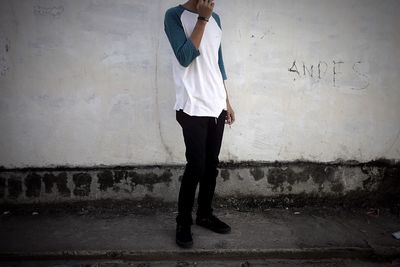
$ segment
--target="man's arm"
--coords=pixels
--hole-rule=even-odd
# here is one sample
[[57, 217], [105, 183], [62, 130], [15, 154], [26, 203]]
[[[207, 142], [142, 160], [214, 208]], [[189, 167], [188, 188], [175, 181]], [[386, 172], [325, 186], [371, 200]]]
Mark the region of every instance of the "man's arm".
[[220, 45], [219, 52], [219, 57], [218, 62], [220, 70], [223, 79], [224, 87], [226, 92], [226, 96], [227, 114], [226, 123], [228, 123], [230, 125], [232, 125], [235, 120], [235, 114], [230, 104], [228, 93], [225, 81], [227, 80], [227, 77], [224, 65], [221, 46]]
[[234, 123], [235, 119], [235, 114], [233, 108], [231, 107], [228, 94], [225, 82], [225, 80], [223, 81], [226, 93], [227, 99], [226, 97], [227, 111], [226, 123], [230, 125], [232, 125]]
[[[184, 67], [188, 67], [195, 58], [200, 55], [199, 49], [201, 41], [207, 22], [202, 20], [198, 20], [192, 33], [189, 39], [186, 36], [179, 16], [174, 9], [170, 9], [165, 13], [164, 24], [164, 29], [175, 55], [179, 63]], [[199, 0], [197, 7], [200, 16], [207, 18], [207, 19], [211, 16], [214, 5], [214, 2], [209, 2], [205, 0]]]
[[[230, 125], [234, 124], [235, 118], [235, 114], [233, 109], [230, 104], [229, 97], [225, 81], [227, 80], [227, 77], [224, 65], [223, 55], [222, 50], [222, 46], [220, 45], [218, 53], [218, 63], [219, 67], [222, 77], [226, 94], [226, 99], [227, 113], [226, 122]], [[221, 29], [222, 31], [221, 23], [220, 19], [218, 15], [214, 13], [214, 18], [215, 18], [218, 25]]]
[[[199, 49], [202, 38], [207, 22], [208, 21], [201, 20], [197, 20], [197, 22], [191, 35], [191, 39], [194, 45], [197, 49]], [[214, 6], [214, 2], [213, 1], [203, 0], [199, 0], [196, 8], [199, 14], [199, 16], [208, 19], [211, 17], [213, 10]]]
[[181, 20], [179, 15], [174, 8], [167, 10], [164, 20], [164, 29], [169, 41], [175, 55], [178, 61], [183, 67], [187, 67], [196, 57], [200, 55], [200, 53], [191, 40], [191, 39], [186, 37]]

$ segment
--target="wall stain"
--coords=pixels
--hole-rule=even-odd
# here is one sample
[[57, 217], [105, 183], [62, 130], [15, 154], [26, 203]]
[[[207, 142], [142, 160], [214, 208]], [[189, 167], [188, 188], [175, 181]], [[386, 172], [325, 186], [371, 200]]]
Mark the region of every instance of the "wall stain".
[[378, 191], [383, 199], [396, 199], [400, 200], [400, 169], [396, 168], [391, 168], [387, 167], [384, 171], [382, 180], [378, 187], [377, 191]]
[[12, 176], [8, 178], [8, 198], [13, 199], [17, 199], [22, 193], [22, 178], [19, 176], [12, 175]]
[[26, 196], [29, 197], [38, 197], [40, 196], [41, 188], [41, 177], [39, 174], [35, 173], [31, 173], [26, 176], [25, 180], [26, 192]]
[[125, 171], [118, 170], [114, 171], [114, 173], [110, 170], [107, 170], [100, 172], [97, 174], [99, 186], [100, 191], [105, 191], [109, 188], [113, 188], [113, 191], [119, 192], [120, 188], [116, 185], [119, 184], [123, 179], [126, 180], [127, 178], [127, 172]]
[[[287, 188], [290, 192], [292, 190], [292, 186], [296, 183], [302, 183], [306, 182], [311, 178], [315, 183], [319, 185], [320, 192], [323, 188], [323, 184], [325, 181], [334, 182], [334, 176], [335, 172], [333, 167], [329, 167], [321, 165], [312, 165], [304, 167], [301, 172], [294, 172], [291, 168], [287, 167], [286, 168], [276, 167], [269, 169], [267, 176], [268, 183], [273, 184], [272, 191], [276, 192], [279, 189], [282, 193], [285, 189], [284, 184], [286, 182], [291, 186]], [[340, 189], [340, 187], [335, 187], [336, 190]]]
[[310, 174], [314, 182], [320, 185], [324, 183], [326, 181], [330, 182], [334, 182], [335, 178], [334, 176], [335, 172], [334, 167], [324, 166], [319, 165], [321, 166], [308, 166], [304, 171]]
[[252, 168], [254, 169], [250, 169], [250, 174], [254, 177], [255, 181], [259, 181], [260, 180], [263, 178], [264, 178], [264, 171], [260, 168]]
[[363, 173], [369, 176], [362, 182], [363, 186], [362, 188], [365, 190], [370, 191], [376, 190], [377, 186], [381, 181], [382, 177], [384, 177], [384, 173], [385, 169], [373, 167], [374, 166], [370, 166], [364, 165], [366, 166], [362, 166], [361, 169], [362, 173]]
[[375, 181], [374, 177], [370, 176], [362, 182], [363, 184], [363, 188], [364, 190], [368, 190], [372, 189], [375, 185], [376, 183], [376, 179]]
[[222, 177], [224, 182], [230, 179], [230, 175], [228, 170], [224, 169], [222, 170], [221, 171], [221, 177]]
[[[292, 175], [292, 170], [289, 169], [283, 170], [280, 168], [271, 168], [268, 172], [267, 177], [268, 183], [272, 185], [272, 191], [276, 192], [279, 186], [281, 192], [284, 191], [284, 187], [283, 184], [287, 179], [287, 177]], [[287, 171], [290, 170], [291, 172]]]
[[67, 172], [63, 172], [58, 174], [57, 175], [53, 173], [45, 173], [43, 176], [43, 181], [45, 185], [45, 193], [52, 193], [52, 188], [55, 183], [59, 194], [64, 197], [70, 197], [71, 193], [71, 191], [68, 187], [67, 185], [68, 181]]
[[75, 187], [73, 191], [74, 195], [79, 196], [89, 196], [90, 190], [90, 186], [92, 179], [91, 175], [88, 173], [77, 173], [73, 175], [73, 181], [75, 185]]
[[330, 187], [331, 191], [337, 193], [342, 193], [344, 190], [344, 185], [339, 181], [337, 181], [333, 183], [332, 184]]
[[158, 175], [154, 173], [149, 173], [141, 174], [135, 171], [129, 171], [127, 175], [127, 176], [131, 178], [131, 182], [130, 183], [132, 190], [138, 185], [142, 185], [146, 186], [149, 191], [153, 192], [154, 186], [155, 184], [162, 183], [167, 183], [169, 187], [169, 185], [172, 180], [172, 178], [171, 180], [172, 174], [170, 170], [165, 170], [162, 175]]
[[0, 199], [5, 198], [6, 183], [6, 179], [5, 178], [0, 176]]
[[101, 172], [100, 172], [97, 174], [99, 186], [99, 188], [101, 191], [105, 191], [109, 188], [112, 188], [114, 185], [114, 180], [112, 171], [108, 170], [106, 170]]
[[119, 183], [124, 179], [125, 181], [127, 177], [125, 176], [127, 175], [126, 171], [119, 170], [115, 170], [117, 171], [114, 171], [114, 183]]

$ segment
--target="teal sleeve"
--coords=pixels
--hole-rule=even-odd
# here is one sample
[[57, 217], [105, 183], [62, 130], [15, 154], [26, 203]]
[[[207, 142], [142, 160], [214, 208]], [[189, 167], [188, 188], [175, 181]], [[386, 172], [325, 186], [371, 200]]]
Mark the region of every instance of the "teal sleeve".
[[[224, 65], [223, 57], [222, 53], [222, 49], [221, 45], [220, 45], [218, 53], [218, 60], [219, 68], [223, 78], [223, 80], [227, 80], [227, 77]], [[213, 12], [212, 16], [216, 21], [221, 30], [222, 30], [221, 23], [219, 16], [215, 13]]]
[[164, 22], [164, 29], [174, 53], [179, 63], [184, 67], [188, 67], [194, 59], [200, 55], [199, 51], [194, 45], [190, 38], [186, 37], [180, 18], [179, 10], [172, 8], [167, 10], [165, 15]]
[[218, 55], [218, 62], [219, 66], [223, 79], [223, 80], [227, 80], [227, 76], [225, 70], [223, 58], [222, 53], [222, 48], [220, 44]]

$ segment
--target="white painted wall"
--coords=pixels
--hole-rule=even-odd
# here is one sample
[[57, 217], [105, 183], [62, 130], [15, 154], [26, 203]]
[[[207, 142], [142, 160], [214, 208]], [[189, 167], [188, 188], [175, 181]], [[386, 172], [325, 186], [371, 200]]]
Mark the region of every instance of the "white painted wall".
[[[166, 9], [181, 2], [162, 0], [62, 0], [44, 1], [0, 0], [0, 166], [11, 167], [71, 165], [76, 166], [142, 164], [172, 164], [184, 162], [184, 149], [182, 135], [173, 110], [175, 96], [170, 65], [172, 53], [163, 30], [163, 17]], [[400, 0], [275, 0], [216, 0], [216, 10], [221, 16], [224, 33], [223, 46], [231, 101], [237, 113], [237, 123], [227, 129], [220, 159], [239, 161], [255, 160], [259, 161], [292, 160], [332, 161], [337, 159], [367, 161], [378, 158], [400, 159]]]

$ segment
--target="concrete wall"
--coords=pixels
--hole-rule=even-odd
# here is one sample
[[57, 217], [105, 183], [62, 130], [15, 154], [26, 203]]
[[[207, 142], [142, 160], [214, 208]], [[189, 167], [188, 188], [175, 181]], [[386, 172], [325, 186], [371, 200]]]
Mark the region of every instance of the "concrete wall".
[[[0, 165], [7, 168], [70, 166], [182, 164], [184, 160], [184, 149], [181, 131], [172, 110], [175, 96], [170, 65], [172, 53], [163, 30], [163, 16], [166, 9], [181, 1], [151, 0], [121, 0], [117, 1], [97, 0], [38, 0], [34, 1], [0, 0]], [[276, 1], [254, 0], [248, 1], [216, 0], [216, 11], [222, 16], [223, 44], [231, 101], [237, 113], [237, 122], [231, 129], [227, 128], [221, 155], [223, 161], [281, 161], [304, 160], [323, 162], [346, 160], [365, 162], [379, 158], [400, 160], [400, 49], [400, 0], [316, 0]]]
[[[34, 1], [0, 0], [0, 167], [0, 202], [46, 202], [108, 198], [129, 198], [142, 199], [148, 196], [168, 201], [176, 200], [184, 159], [183, 137], [173, 110], [175, 94], [171, 70], [172, 51], [163, 30], [163, 17], [166, 9], [181, 2], [162, 0], [118, 0], [38, 0]], [[368, 197], [380, 195], [393, 200], [400, 195], [400, 70], [400, 0], [337, 0], [255, 1], [216, 0], [216, 10], [222, 18], [224, 55], [228, 78], [228, 88], [238, 121], [231, 128], [227, 127], [220, 159], [231, 163], [222, 167], [218, 180], [217, 195], [222, 197], [235, 196], [268, 197], [296, 195], [331, 197], [352, 196]], [[158, 167], [133, 167], [140, 165], [158, 165]]]

